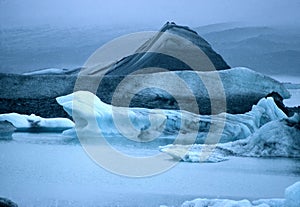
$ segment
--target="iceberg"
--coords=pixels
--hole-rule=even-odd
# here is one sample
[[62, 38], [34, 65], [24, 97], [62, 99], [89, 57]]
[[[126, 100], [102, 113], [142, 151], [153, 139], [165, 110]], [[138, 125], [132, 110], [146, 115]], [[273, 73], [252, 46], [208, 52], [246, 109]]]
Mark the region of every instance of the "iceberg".
[[[233, 114], [238, 114], [248, 112], [254, 104], [256, 104], [260, 99], [265, 97], [274, 92], [278, 93], [284, 99], [290, 98], [290, 93], [281, 83], [267, 76], [244, 67], [238, 67], [230, 69], [217, 71], [175, 71], [130, 75], [124, 77], [104, 76], [97, 90], [96, 94], [101, 100], [114, 106], [168, 109], [183, 110], [204, 115], [216, 114], [226, 112]], [[90, 86], [91, 81], [86, 76], [82, 76], [82, 80], [78, 84], [77, 90], [91, 90], [85, 86]]]
[[[65, 96], [59, 97], [56, 99], [59, 104], [63, 106], [64, 110], [75, 119], [76, 129], [64, 131], [64, 135], [76, 135], [76, 132], [80, 131], [84, 132], [87, 136], [95, 137], [103, 135], [110, 136], [123, 135], [128, 138], [143, 140], [146, 137], [157, 136], [157, 133], [162, 132], [164, 124], [167, 118], [163, 113], [156, 110], [134, 108], [116, 107], [107, 104], [103, 102], [96, 96], [90, 92], [86, 91], [79, 91]], [[119, 123], [118, 128], [115, 124], [115, 121]], [[96, 119], [98, 125], [94, 125]], [[100, 135], [97, 129], [100, 129]]]
[[47, 69], [43, 69], [30, 72], [23, 73], [23, 75], [41, 75], [62, 74], [66, 71], [65, 69], [55, 68], [45, 68]]
[[300, 118], [299, 114], [296, 114], [292, 117], [268, 122], [252, 134], [245, 139], [226, 143], [219, 143], [212, 151], [207, 159], [203, 160], [202, 150], [207, 148], [208, 146], [204, 144], [194, 145], [169, 145], [160, 147], [160, 151], [165, 152], [175, 159], [190, 162], [217, 162], [226, 160], [228, 155], [229, 156], [264, 157], [300, 157]]
[[225, 199], [196, 199], [192, 201], [187, 201], [182, 204], [181, 207], [189, 207], [193, 206], [202, 207], [208, 207], [206, 206], [213, 207], [284, 207], [284, 199], [272, 199], [256, 200], [252, 202], [246, 199], [237, 201], [233, 200]]
[[296, 182], [296, 183], [292, 185], [287, 188], [286, 187], [285, 194], [285, 198], [286, 198], [285, 202], [285, 206], [288, 207], [299, 207], [300, 205], [300, 182]]
[[[190, 63], [193, 62], [203, 63], [195, 69], [204, 71], [211, 69], [205, 62], [203, 55], [208, 57], [212, 65], [212, 68], [219, 70], [229, 69], [230, 67], [224, 60], [211, 46], [208, 42], [191, 29], [185, 26], [176, 25], [174, 22], [168, 22], [157, 32], [148, 32], [131, 34], [125, 38], [125, 43], [122, 42], [122, 49], [115, 49], [111, 51], [110, 48], [105, 51], [108, 58], [104, 58], [102, 54], [94, 60], [93, 57], [86, 63], [86, 68], [83, 72], [84, 74], [101, 75], [128, 75], [132, 73], [143, 73], [141, 69], [148, 68], [147, 72], [148, 74], [151, 68], [163, 68], [170, 71], [181, 70], [192, 70]], [[187, 53], [190, 61], [184, 61], [178, 57], [186, 56]], [[101, 53], [101, 49], [94, 54], [94, 57], [97, 52]], [[202, 52], [198, 52], [199, 49]]]
[[[300, 182], [296, 182], [296, 183], [288, 187], [285, 191], [285, 198], [283, 199], [260, 199], [258, 200], [250, 201], [246, 199], [241, 200], [217, 199], [200, 199], [202, 198], [195, 199], [191, 201], [186, 201], [180, 206], [183, 207], [208, 207], [206, 206], [215, 207], [268, 207], [299, 207], [300, 205]], [[166, 207], [168, 206], [160, 205]]]
[[65, 75], [63, 74], [69, 75], [76, 74], [82, 69], [81, 67], [77, 67], [77, 68], [68, 69], [64, 68], [47, 68], [24, 73], [22, 74], [28, 76], [39, 75]]
[[11, 200], [6, 198], [0, 197], [0, 206], [5, 207], [18, 207], [18, 205], [14, 202]]
[[[68, 95], [59, 97], [56, 100], [73, 119], [75, 122], [76, 131], [84, 131], [87, 136], [113, 136], [122, 135], [128, 138], [140, 141], [148, 141], [153, 139], [167, 136], [175, 140], [177, 136], [182, 138], [179, 142], [177, 138], [177, 144], [193, 144], [195, 140], [191, 137], [196, 137], [196, 143], [214, 143], [216, 140], [207, 140], [208, 134], [210, 137], [219, 136], [221, 142], [227, 142], [246, 138], [267, 123], [274, 120], [278, 120], [287, 117], [282, 110], [278, 108], [274, 101], [271, 97], [261, 99], [257, 105], [253, 106], [250, 112], [243, 114], [236, 114], [236, 115], [225, 113], [210, 116], [206, 115], [198, 115], [185, 111], [154, 109], [117, 107], [104, 103], [96, 96], [90, 92], [86, 91], [78, 91]], [[63, 133], [76, 135], [75, 129]], [[224, 129], [219, 129], [217, 126], [224, 127]]]
[[33, 115], [35, 114], [27, 115], [23, 115], [15, 113], [10, 113], [6, 114], [0, 114], [0, 121], [5, 121], [11, 123], [16, 129], [16, 131], [26, 131], [41, 132], [45, 131], [52, 132], [60, 132], [71, 128], [75, 126], [73, 122], [70, 120], [66, 118], [43, 118], [39, 116]]
[[[92, 91], [104, 102], [115, 106], [126, 107], [133, 107], [184, 110], [204, 115], [217, 114], [225, 111], [232, 114], [240, 114], [250, 111], [252, 106], [272, 92], [276, 92], [284, 99], [289, 98], [290, 94], [284, 85], [267, 76], [261, 74], [246, 68], [239, 67], [231, 69], [207, 72], [189, 71], [177, 71], [123, 76], [119, 75], [107, 75], [103, 77], [99, 86], [98, 82], [101, 77], [94, 75], [90, 75], [82, 76], [83, 83], [78, 86], [76, 83], [79, 76], [73, 75], [44, 75], [46, 74], [34, 75], [0, 74], [0, 97], [1, 101], [0, 114], [15, 112], [21, 114], [38, 114], [43, 117], [47, 118], [60, 117], [68, 117], [64, 110], [57, 103], [55, 98], [61, 96], [74, 92], [74, 86], [79, 87], [76, 91], [91, 91], [93, 87], [98, 87], [97, 92]], [[213, 111], [212, 100], [217, 101], [213, 103], [222, 103], [218, 110]], [[212, 97], [209, 96], [208, 89], [214, 90], [218, 82], [220, 90], [212, 91]], [[191, 104], [191, 98], [196, 99], [195, 104]], [[122, 89], [121, 93], [116, 93], [116, 89]], [[130, 100], [130, 95], [135, 92], [134, 96]], [[216, 80], [217, 76], [221, 81]], [[10, 93], [13, 89], [14, 93]]]
[[272, 121], [268, 123], [263, 126], [253, 134], [244, 140], [239, 140], [235, 142], [225, 143], [220, 146], [221, 148], [230, 152], [234, 155], [244, 156], [261, 157], [275, 157], [273, 156], [282, 157], [300, 157], [300, 118], [299, 114], [295, 114], [293, 117]]

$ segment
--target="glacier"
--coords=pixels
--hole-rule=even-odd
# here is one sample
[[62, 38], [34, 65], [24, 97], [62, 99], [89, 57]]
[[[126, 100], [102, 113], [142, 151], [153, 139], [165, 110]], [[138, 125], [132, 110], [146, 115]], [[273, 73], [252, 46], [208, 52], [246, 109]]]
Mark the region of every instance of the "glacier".
[[[258, 200], [250, 201], [246, 199], [235, 201], [237, 200], [221, 199], [202, 199], [198, 198], [191, 201], [187, 201], [182, 204], [181, 207], [208, 207], [206, 206], [215, 207], [299, 207], [300, 205], [300, 182], [297, 182], [285, 189], [285, 198], [283, 199], [260, 199]], [[166, 207], [168, 206], [162, 205], [159, 207]]]
[[61, 132], [68, 129], [73, 128], [75, 125], [72, 121], [66, 118], [43, 118], [39, 116], [33, 115], [35, 114], [28, 115], [24, 115], [16, 113], [8, 113], [6, 114], [0, 114], [0, 122], [5, 121], [11, 123], [16, 129], [16, 131], [43, 132], [43, 131], [52, 132]]

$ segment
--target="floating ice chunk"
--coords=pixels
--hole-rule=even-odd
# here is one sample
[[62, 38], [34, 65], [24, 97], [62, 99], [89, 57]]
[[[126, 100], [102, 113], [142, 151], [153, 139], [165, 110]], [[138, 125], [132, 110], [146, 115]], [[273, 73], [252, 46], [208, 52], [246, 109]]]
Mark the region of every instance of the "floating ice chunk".
[[238, 201], [223, 199], [196, 199], [192, 201], [187, 201], [182, 204], [182, 207], [192, 207], [190, 206], [197, 207], [208, 207], [206, 206], [215, 207], [270, 207], [270, 206], [266, 204], [252, 205], [252, 203], [248, 200], [242, 200]]
[[299, 207], [300, 205], [300, 182], [298, 182], [288, 187], [285, 191], [285, 206], [288, 207]]
[[23, 75], [56, 75], [69, 74], [74, 72], [74, 73], [78, 72], [81, 68], [79, 67], [77, 68], [70, 69], [60, 68], [47, 68], [34, 71], [23, 73]]
[[62, 131], [74, 127], [74, 123], [70, 120], [66, 118], [43, 118], [39, 116], [33, 115], [35, 114], [27, 115], [23, 115], [15, 113], [9, 113], [7, 114], [0, 114], [0, 121], [7, 121], [11, 123], [16, 129], [18, 131]]
[[293, 117], [280, 120], [273, 121], [268, 123], [263, 126], [251, 136], [244, 140], [239, 140], [235, 142], [220, 144], [219, 148], [223, 149], [235, 155], [243, 156], [264, 157], [272, 157], [276, 156], [281, 157], [300, 157], [300, 118], [299, 114], [295, 114]]
[[[185, 144], [191, 144], [195, 141], [190, 138], [195, 136], [197, 143], [214, 142], [206, 139], [209, 133], [213, 134], [213, 137], [220, 137], [220, 142], [227, 142], [246, 138], [268, 122], [280, 119], [287, 117], [276, 105], [272, 97], [261, 99], [257, 105], [253, 106], [250, 112], [243, 114], [235, 114], [237, 115], [222, 113], [222, 114], [210, 116], [206, 115], [199, 115], [184, 111], [154, 109], [136, 108], [115, 107], [102, 102], [98, 97], [91, 93], [86, 91], [78, 91], [66, 96], [61, 96], [56, 99], [59, 104], [63, 106], [65, 111], [72, 116], [76, 123], [76, 132], [85, 132], [85, 135], [91, 136], [108, 135], [122, 135], [130, 139], [141, 141], [146, 140], [152, 140], [160, 136], [172, 135], [175, 139], [179, 133], [183, 138], [180, 143]], [[211, 126], [218, 126], [224, 124], [224, 128], [222, 132], [210, 130]], [[76, 134], [72, 132], [64, 132], [67, 134]]]
[[64, 70], [65, 69], [53, 68], [45, 68], [47, 69], [43, 69], [35, 71], [24, 73], [22, 74], [25, 75], [37, 75], [52, 74], [62, 74]]
[[[90, 92], [84, 91], [80, 91], [69, 95], [60, 97], [57, 98], [57, 102], [64, 107], [65, 111], [74, 118], [76, 125], [76, 133], [82, 132], [86, 137], [92, 137], [104, 135], [122, 135], [130, 139], [137, 140], [142, 141], [145, 137], [150, 138], [160, 135], [164, 128], [164, 124], [167, 118], [165, 114], [157, 112], [159, 110], [140, 109], [134, 108], [116, 107], [103, 103], [100, 99]], [[69, 135], [74, 133], [74, 131], [68, 131], [63, 133]]]
[[198, 198], [191, 201], [186, 201], [180, 206], [183, 207], [208, 207], [206, 206], [215, 207], [299, 207], [300, 205], [300, 182], [297, 182], [285, 190], [285, 199], [262, 199], [253, 201], [245, 200], [247, 199], [237, 201], [233, 200], [223, 199], [202, 199]]
[[277, 107], [272, 97], [262, 98], [257, 104], [253, 106], [251, 111], [244, 114], [226, 114], [226, 119], [225, 132], [224, 132], [227, 137], [226, 141], [232, 141], [245, 138], [252, 134], [265, 124], [271, 121], [276, 120], [282, 119], [287, 117], [285, 113]]
[[243, 200], [238, 201], [225, 199], [196, 199], [192, 201], [187, 201], [182, 204], [181, 207], [209, 207], [207, 206], [212, 207], [284, 207], [283, 204], [283, 199], [274, 199], [264, 200], [264, 202], [259, 201], [255, 201], [251, 202], [250, 201], [245, 199]]
[[209, 153], [207, 157], [206, 155], [207, 155], [204, 151], [205, 149], [207, 153], [210, 150], [214, 150], [208, 145], [174, 145], [172, 144], [168, 145], [159, 147], [159, 151], [166, 153], [176, 160], [181, 160], [187, 162], [203, 162], [214, 163], [228, 160], [228, 159], [223, 153], [219, 153], [216, 151], [213, 153]]
[[[216, 146], [212, 145], [199, 144], [191, 145], [168, 145], [160, 148], [160, 151], [165, 152], [175, 159], [177, 159], [188, 162], [217, 162], [225, 160], [228, 155], [259, 157], [300, 157], [300, 118], [299, 114], [295, 114], [293, 117], [269, 122], [263, 126], [247, 138], [245, 139], [227, 143], [221, 143]], [[210, 156], [205, 156], [207, 154]]]
[[276, 207], [287, 207], [283, 204], [285, 203], [285, 199], [258, 199], [260, 200], [256, 200], [251, 203], [255, 206], [262, 205], [264, 204], [265, 206]]

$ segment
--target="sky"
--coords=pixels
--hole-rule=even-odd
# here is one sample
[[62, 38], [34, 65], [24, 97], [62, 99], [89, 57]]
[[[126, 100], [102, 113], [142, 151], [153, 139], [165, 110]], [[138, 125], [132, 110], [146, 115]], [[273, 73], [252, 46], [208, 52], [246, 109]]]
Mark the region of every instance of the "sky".
[[299, 25], [300, 21], [300, 0], [153, 0], [149, 1], [139, 0], [0, 0], [0, 26], [3, 27], [15, 26], [42, 25], [48, 24], [62, 26], [66, 25], [70, 26], [83, 25], [147, 25], [154, 26], [161, 25], [167, 21], [174, 21], [177, 23], [187, 25], [194, 27], [202, 25], [225, 22], [245, 22], [258, 25]]

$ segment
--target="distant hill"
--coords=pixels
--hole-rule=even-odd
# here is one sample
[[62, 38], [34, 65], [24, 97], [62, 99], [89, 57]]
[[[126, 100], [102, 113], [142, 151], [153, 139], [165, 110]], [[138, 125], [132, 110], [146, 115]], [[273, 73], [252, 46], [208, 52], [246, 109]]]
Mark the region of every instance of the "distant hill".
[[107, 42], [113, 39], [126, 34], [145, 30], [149, 30], [149, 28], [122, 27], [115, 28], [94, 26], [78, 27], [52, 27], [48, 25], [42, 25], [44, 26], [32, 27], [0, 28], [0, 72], [11, 73], [21, 73], [48, 68], [65, 68], [70, 69], [77, 68], [83, 65], [88, 58], [94, 51]]
[[211, 24], [207, 25], [201, 26], [194, 28], [195, 32], [196, 30], [198, 34], [201, 35], [213, 32], [220, 31], [236, 27], [240, 26], [240, 23], [236, 22], [224, 22], [222, 23]]
[[272, 75], [273, 74], [277, 74], [300, 75], [300, 28], [274, 27], [262, 27], [246, 26], [242, 27], [241, 25], [224, 23], [224, 24], [209, 25], [195, 28], [196, 31], [207, 40], [218, 53], [220, 53], [227, 63], [233, 67], [240, 66], [246, 66], [260, 72]]

